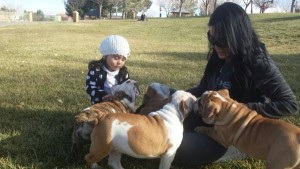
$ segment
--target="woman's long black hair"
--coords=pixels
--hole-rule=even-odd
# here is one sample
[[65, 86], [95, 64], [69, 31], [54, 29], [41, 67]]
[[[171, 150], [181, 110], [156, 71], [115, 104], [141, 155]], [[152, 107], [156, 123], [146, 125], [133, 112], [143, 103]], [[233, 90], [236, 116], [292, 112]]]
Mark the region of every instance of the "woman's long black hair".
[[[263, 57], [267, 57], [267, 52], [263, 44], [259, 41], [258, 37], [253, 28], [249, 17], [242, 7], [234, 3], [230, 2], [227, 2], [215, 8], [217, 9], [212, 13], [208, 25], [212, 27], [214, 31], [214, 37], [220, 42], [225, 45], [227, 49], [232, 57], [232, 67], [233, 77], [235, 81], [240, 88], [248, 88], [251, 82], [250, 79], [252, 75], [251, 67], [250, 66], [254, 64], [256, 60], [255, 56], [259, 53], [263, 53]], [[219, 70], [224, 61], [218, 58], [216, 51], [212, 48], [207, 56], [209, 60], [206, 68], [205, 73], [212, 73]]]

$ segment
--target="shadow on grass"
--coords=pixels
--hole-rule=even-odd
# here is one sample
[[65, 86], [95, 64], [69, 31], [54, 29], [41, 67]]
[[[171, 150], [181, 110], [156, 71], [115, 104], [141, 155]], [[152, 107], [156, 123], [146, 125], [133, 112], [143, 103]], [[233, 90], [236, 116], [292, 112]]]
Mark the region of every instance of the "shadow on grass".
[[0, 134], [1, 132], [0, 151], [1, 157], [12, 159], [13, 165], [20, 166], [24, 166], [25, 168], [35, 166], [35, 168], [56, 168], [54, 167], [63, 168], [68, 167], [69, 165], [73, 166], [75, 164], [84, 164], [83, 160], [77, 160], [70, 164], [70, 152], [71, 134], [73, 122], [73, 116], [71, 112], [65, 112], [41, 110], [32, 110], [9, 108], [0, 108]]
[[[74, 114], [70, 112], [39, 110], [31, 110], [12, 108], [0, 108], [0, 157], [8, 160], [9, 162], [5, 166], [21, 166], [27, 168], [44, 168], [48, 169], [59, 168], [70, 168], [75, 169], [87, 168], [83, 157], [88, 153], [89, 145], [84, 146], [76, 157], [72, 157], [70, 149], [71, 145], [71, 137]], [[159, 159], [136, 159], [122, 154], [122, 163], [125, 168], [150, 168], [157, 168], [159, 164]], [[107, 164], [107, 157], [99, 163], [102, 166], [109, 168]], [[0, 168], [4, 166], [1, 163]]]
[[295, 20], [296, 22], [296, 19], [298, 23], [300, 19], [300, 15], [296, 15], [298, 16], [289, 16], [276, 18], [276, 17], [269, 18], [260, 20], [257, 22], [275, 22], [286, 21], [290, 21]]

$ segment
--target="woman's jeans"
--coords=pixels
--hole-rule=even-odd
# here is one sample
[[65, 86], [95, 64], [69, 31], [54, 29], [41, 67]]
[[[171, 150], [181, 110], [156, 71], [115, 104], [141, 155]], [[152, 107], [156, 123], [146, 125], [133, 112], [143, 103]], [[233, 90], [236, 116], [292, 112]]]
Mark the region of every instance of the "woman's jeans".
[[208, 136], [204, 134], [194, 132], [194, 128], [198, 126], [208, 126], [208, 125], [204, 123], [201, 117], [191, 112], [188, 116], [184, 121], [184, 130], [182, 143], [178, 149], [173, 162], [175, 165], [186, 166], [198, 165], [207, 163], [211, 163], [216, 161], [224, 155], [227, 149], [221, 145], [216, 142]]

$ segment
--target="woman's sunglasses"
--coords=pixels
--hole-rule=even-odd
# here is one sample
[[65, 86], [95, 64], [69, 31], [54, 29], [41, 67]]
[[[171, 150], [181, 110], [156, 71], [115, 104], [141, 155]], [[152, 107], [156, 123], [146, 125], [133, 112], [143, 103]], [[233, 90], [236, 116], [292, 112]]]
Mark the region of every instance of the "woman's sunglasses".
[[216, 46], [220, 48], [226, 48], [227, 46], [227, 45], [217, 40], [216, 39], [216, 38], [211, 35], [209, 30], [207, 33], [208, 40], [210, 44], [214, 47]]

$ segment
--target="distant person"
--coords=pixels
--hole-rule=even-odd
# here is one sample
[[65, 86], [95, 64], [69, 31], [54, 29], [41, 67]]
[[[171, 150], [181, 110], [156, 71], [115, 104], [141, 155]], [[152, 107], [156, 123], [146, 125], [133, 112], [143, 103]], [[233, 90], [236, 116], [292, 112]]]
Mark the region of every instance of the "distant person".
[[144, 12], [142, 12], [141, 17], [140, 21], [141, 19], [141, 21], [145, 21], [146, 14], [145, 16]]
[[[187, 90], [197, 97], [200, 97], [206, 90], [213, 90], [228, 89], [231, 97], [239, 102], [243, 103], [251, 109], [268, 118], [281, 118], [295, 114], [299, 109], [295, 95], [272, 59], [268, 55], [266, 47], [259, 39], [251, 24], [249, 17], [242, 7], [232, 2], [226, 2], [216, 8], [209, 19], [207, 36], [210, 46], [210, 50], [208, 53], [208, 61], [202, 78], [199, 85]], [[191, 112], [184, 122], [184, 129], [183, 140], [177, 152], [173, 163], [185, 166], [192, 165], [197, 165], [219, 161], [245, 158], [247, 156], [234, 147], [225, 148], [206, 135], [201, 133], [194, 132], [194, 128], [198, 126], [208, 126], [203, 121], [201, 117]]]
[[99, 60], [95, 60], [91, 61], [88, 65], [88, 72], [86, 78], [86, 85], [85, 89], [89, 96], [92, 104], [96, 104], [112, 97], [111, 92], [111, 87], [117, 84], [120, 84], [129, 79], [129, 73], [126, 68], [125, 63], [130, 54], [130, 50], [128, 42], [124, 37], [117, 35], [110, 35], [105, 38], [101, 43], [99, 47], [99, 50], [103, 57]]

